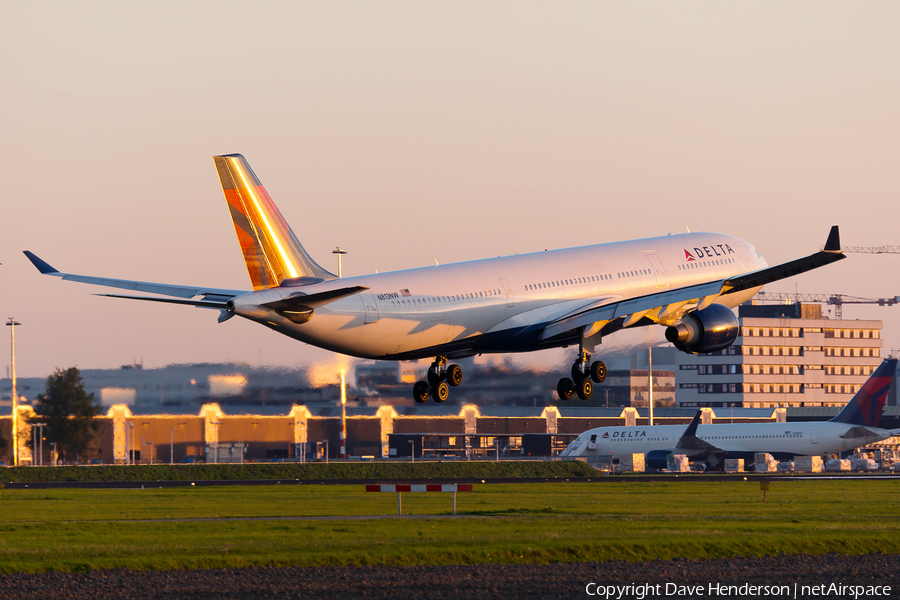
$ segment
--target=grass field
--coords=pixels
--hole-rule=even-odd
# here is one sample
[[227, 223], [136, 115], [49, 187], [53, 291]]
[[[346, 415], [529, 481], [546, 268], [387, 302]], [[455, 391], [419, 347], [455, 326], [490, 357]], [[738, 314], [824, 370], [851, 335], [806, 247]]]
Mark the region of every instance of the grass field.
[[638, 560], [773, 555], [781, 553], [900, 553], [897, 520], [900, 480], [798, 481], [772, 482], [765, 504], [757, 482], [639, 482], [476, 485], [474, 493], [458, 493], [458, 517], [451, 517], [451, 494], [436, 493], [403, 494], [404, 515], [421, 515], [415, 518], [316, 520], [289, 519], [293, 517], [396, 515], [396, 493], [365, 493], [361, 485], [176, 488], [133, 490], [4, 490], [0, 499], [0, 572], [76, 571], [107, 568], [156, 569], [286, 565], [540, 563], [615, 559]]

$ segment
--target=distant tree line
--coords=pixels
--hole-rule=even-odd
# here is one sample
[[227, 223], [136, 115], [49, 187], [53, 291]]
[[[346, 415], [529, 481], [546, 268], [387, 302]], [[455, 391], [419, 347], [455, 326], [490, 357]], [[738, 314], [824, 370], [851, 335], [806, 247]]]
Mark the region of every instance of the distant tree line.
[[34, 406], [35, 416], [28, 419], [29, 424], [44, 423], [44, 440], [55, 442], [60, 461], [79, 461], [95, 458], [99, 453], [99, 442], [97, 434], [101, 424], [95, 418], [101, 414], [101, 406], [94, 403], [94, 393], [86, 393], [80, 372], [75, 366], [67, 369], [57, 369], [47, 380], [44, 393], [39, 395]]

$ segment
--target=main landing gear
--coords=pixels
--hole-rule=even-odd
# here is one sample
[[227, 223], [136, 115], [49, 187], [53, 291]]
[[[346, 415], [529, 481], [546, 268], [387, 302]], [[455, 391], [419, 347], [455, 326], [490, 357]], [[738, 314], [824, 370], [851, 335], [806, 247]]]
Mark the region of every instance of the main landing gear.
[[559, 398], [564, 401], [571, 400], [576, 393], [581, 400], [590, 399], [593, 391], [593, 382], [600, 383], [605, 381], [607, 373], [606, 365], [601, 361], [590, 362], [590, 355], [586, 352], [582, 351], [572, 367], [572, 379], [564, 378], [559, 380], [557, 390]]
[[414, 385], [413, 392], [414, 398], [417, 403], [426, 403], [431, 395], [437, 403], [442, 403], [448, 399], [450, 386], [456, 387], [461, 384], [463, 377], [462, 368], [455, 364], [447, 364], [446, 357], [438, 356], [428, 370], [427, 381], [419, 381]]

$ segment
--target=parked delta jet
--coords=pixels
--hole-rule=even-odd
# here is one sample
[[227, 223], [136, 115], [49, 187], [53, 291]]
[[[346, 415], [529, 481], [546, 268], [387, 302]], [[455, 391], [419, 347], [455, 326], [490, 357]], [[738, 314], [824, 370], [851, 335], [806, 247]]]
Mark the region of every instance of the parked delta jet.
[[770, 268], [755, 247], [735, 237], [712, 233], [691, 233], [441, 265], [340, 279], [317, 264], [305, 250], [242, 155], [214, 156], [219, 175], [254, 291], [160, 284], [62, 273], [27, 250], [26, 254], [41, 273], [74, 281], [155, 294], [163, 297], [110, 294], [106, 296], [182, 304], [219, 310], [220, 323], [236, 314], [303, 342], [356, 357], [386, 360], [434, 359], [426, 380], [414, 384], [415, 401], [446, 401], [450, 387], [462, 383], [462, 370], [447, 360], [485, 353], [525, 352], [577, 344], [580, 351], [569, 376], [559, 380], [558, 393], [562, 400], [591, 397], [592, 382], [602, 382], [607, 374], [604, 362], [590, 360], [602, 338], [624, 328], [658, 324], [666, 327], [666, 338], [685, 353], [706, 353], [732, 345], [739, 332], [738, 321], [731, 309], [752, 297], [763, 285], [842, 260], [837, 226], [832, 228], [823, 251]]
[[796, 456], [808, 456], [836, 454], [889, 438], [898, 433], [878, 427], [888, 391], [896, 376], [898, 359], [885, 359], [851, 400], [836, 417], [826, 422], [757, 423], [699, 425], [700, 411], [686, 428], [682, 425], [603, 427], [588, 430], [578, 436], [560, 456], [582, 457], [640, 453], [645, 455], [647, 468], [665, 468], [670, 454], [684, 454], [694, 461], [704, 461], [715, 467], [725, 458], [742, 458], [752, 461], [755, 453], [768, 453], [778, 460], [791, 460]]

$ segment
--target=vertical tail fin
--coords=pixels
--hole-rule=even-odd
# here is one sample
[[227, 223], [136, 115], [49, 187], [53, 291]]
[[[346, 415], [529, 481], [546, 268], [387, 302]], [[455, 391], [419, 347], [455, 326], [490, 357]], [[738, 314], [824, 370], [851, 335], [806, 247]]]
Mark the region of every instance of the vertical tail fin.
[[882, 414], [888, 392], [897, 372], [898, 359], [886, 358], [845, 407], [832, 421], [863, 426], [877, 427]]
[[335, 275], [320, 267], [304, 249], [272, 200], [242, 155], [232, 154], [214, 157], [218, 173], [254, 290], [276, 287], [286, 280], [308, 278], [323, 280], [336, 279]]

